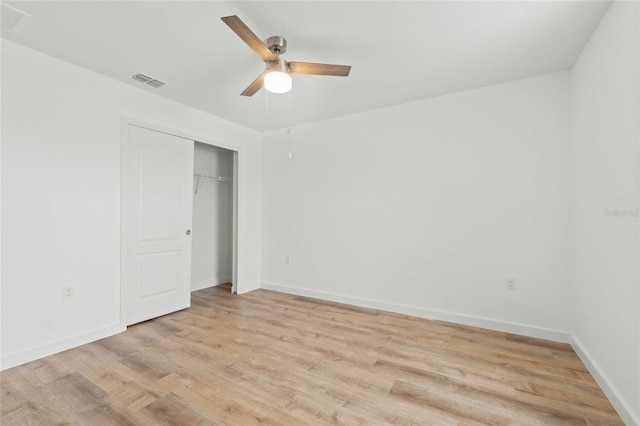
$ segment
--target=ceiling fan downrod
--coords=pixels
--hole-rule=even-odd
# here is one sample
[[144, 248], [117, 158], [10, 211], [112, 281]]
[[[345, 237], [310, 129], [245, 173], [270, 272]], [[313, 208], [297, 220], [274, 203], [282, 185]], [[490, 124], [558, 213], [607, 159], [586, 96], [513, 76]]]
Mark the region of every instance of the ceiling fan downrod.
[[270, 51], [277, 55], [281, 55], [285, 53], [287, 49], [287, 42], [285, 38], [280, 36], [272, 36], [267, 39], [267, 45]]

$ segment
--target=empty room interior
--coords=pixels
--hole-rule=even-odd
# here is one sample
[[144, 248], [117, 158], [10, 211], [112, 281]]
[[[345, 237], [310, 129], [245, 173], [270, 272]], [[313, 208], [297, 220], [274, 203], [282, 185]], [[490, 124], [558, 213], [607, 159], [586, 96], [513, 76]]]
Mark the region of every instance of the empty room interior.
[[640, 2], [634, 1], [1, 1], [1, 249], [0, 422], [4, 425], [67, 424], [89, 425], [214, 424], [505, 424], [640, 425]]

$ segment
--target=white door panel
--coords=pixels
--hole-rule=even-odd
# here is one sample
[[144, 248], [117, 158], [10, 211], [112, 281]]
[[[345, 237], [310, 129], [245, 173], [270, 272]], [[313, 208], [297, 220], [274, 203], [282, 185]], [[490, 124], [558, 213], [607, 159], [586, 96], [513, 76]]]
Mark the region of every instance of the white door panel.
[[126, 312], [128, 325], [186, 308], [190, 305], [191, 226], [192, 214], [192, 188], [194, 141], [136, 126], [130, 124], [128, 129], [127, 182], [127, 231]]
[[[160, 239], [178, 239], [184, 231], [180, 216], [182, 207], [180, 203], [182, 186], [181, 175], [183, 171], [180, 150], [173, 147], [154, 143], [147, 143], [140, 146], [140, 214], [139, 218], [140, 228], [140, 241], [156, 241]], [[161, 136], [159, 132], [154, 132]]]
[[142, 254], [138, 255], [138, 280], [139, 284], [137, 297], [138, 301], [180, 290], [178, 284], [181, 276], [178, 276], [181, 256], [179, 250], [172, 251]]

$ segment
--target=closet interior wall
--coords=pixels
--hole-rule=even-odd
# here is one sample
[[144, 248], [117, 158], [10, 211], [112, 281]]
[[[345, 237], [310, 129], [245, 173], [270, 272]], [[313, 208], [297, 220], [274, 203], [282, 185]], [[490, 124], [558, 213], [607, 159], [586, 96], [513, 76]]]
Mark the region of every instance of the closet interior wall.
[[194, 187], [191, 285], [193, 291], [225, 283], [231, 282], [232, 276], [233, 200], [233, 151], [201, 143], [196, 142], [194, 157]]

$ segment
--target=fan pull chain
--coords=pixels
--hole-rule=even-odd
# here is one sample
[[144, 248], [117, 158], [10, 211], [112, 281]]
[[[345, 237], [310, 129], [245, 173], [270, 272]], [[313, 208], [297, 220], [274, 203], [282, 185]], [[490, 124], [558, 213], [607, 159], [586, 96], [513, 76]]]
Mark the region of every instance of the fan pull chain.
[[288, 156], [290, 160], [292, 157], [292, 147], [291, 136], [290, 131], [291, 133], [291, 128], [288, 128], [287, 132], [288, 138], [289, 149]]
[[268, 99], [269, 95], [267, 94], [269, 93], [266, 89], [265, 91], [265, 120], [268, 120]]

